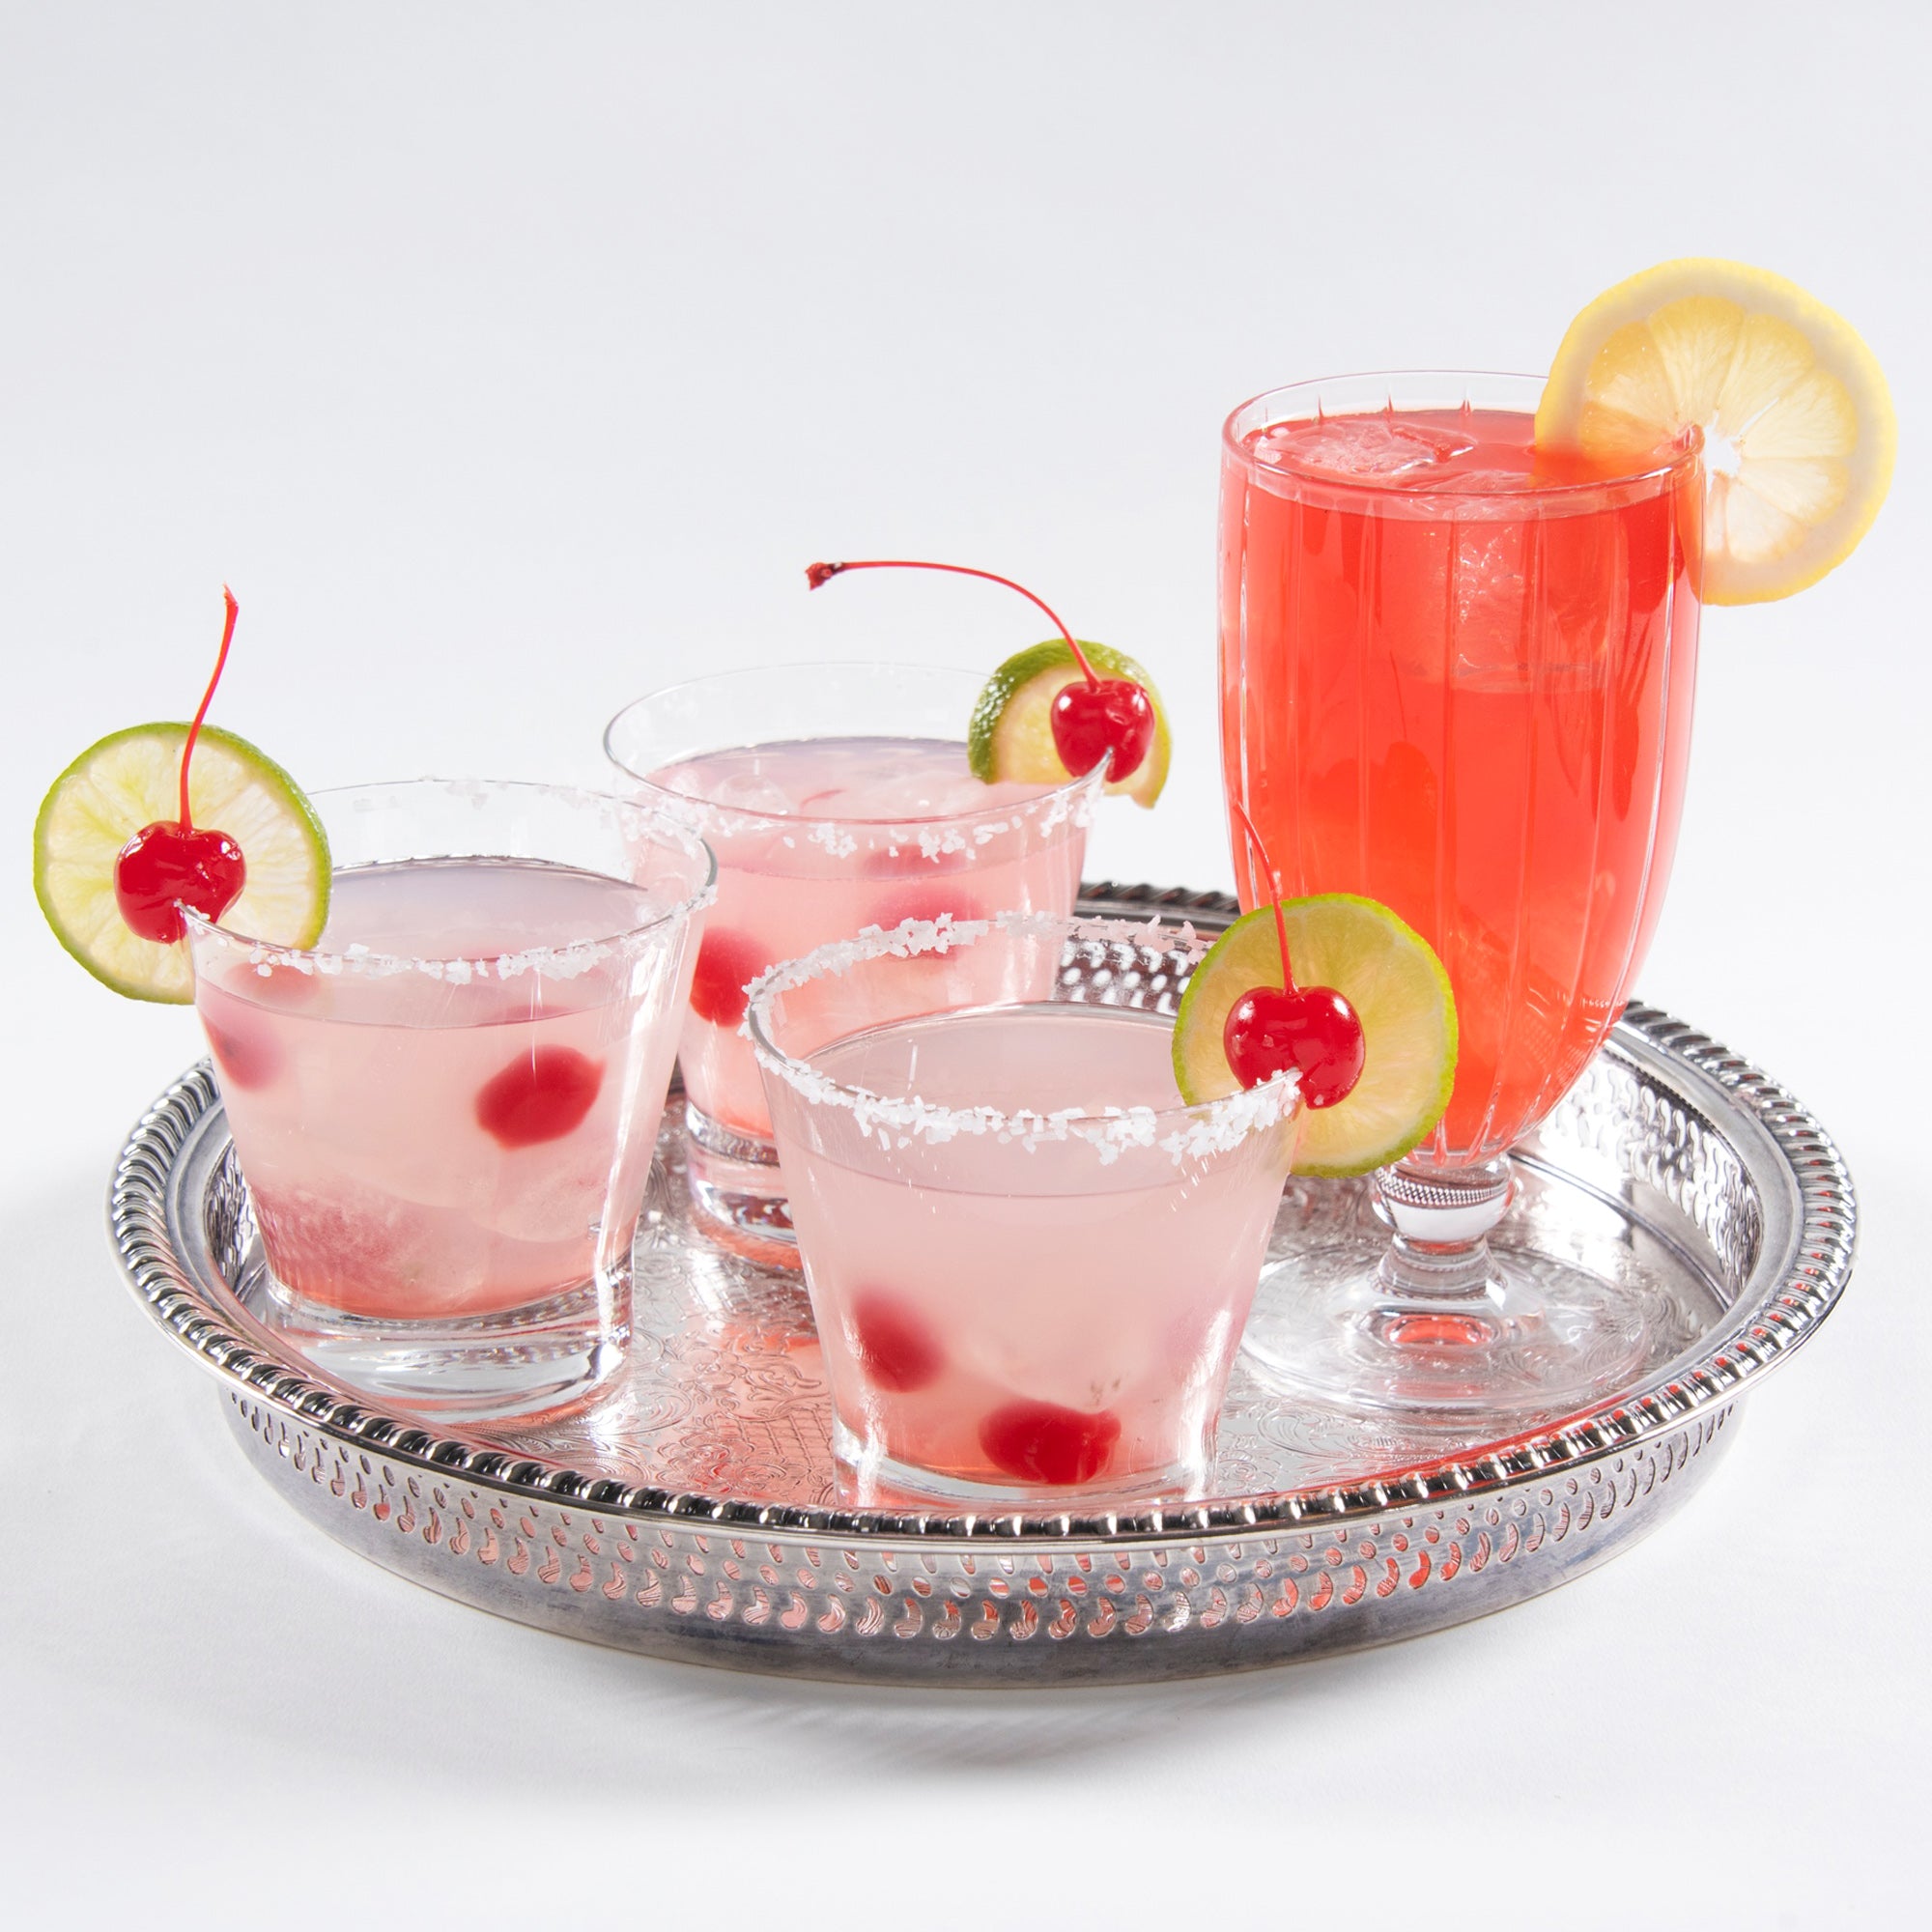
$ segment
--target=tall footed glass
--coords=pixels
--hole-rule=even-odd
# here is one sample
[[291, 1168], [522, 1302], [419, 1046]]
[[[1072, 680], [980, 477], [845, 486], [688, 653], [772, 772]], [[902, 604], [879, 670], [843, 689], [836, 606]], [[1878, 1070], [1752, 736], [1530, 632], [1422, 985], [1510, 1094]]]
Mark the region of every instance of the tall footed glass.
[[[1257, 822], [1288, 893], [1354, 892], [1384, 901], [1431, 941], [1456, 991], [1461, 1039], [1454, 1093], [1435, 1133], [1375, 1182], [1378, 1221], [1280, 1264], [1293, 1274], [1249, 1329], [1250, 1353], [1284, 1384], [1352, 1404], [1448, 1416], [1551, 1409], [1609, 1388], [1646, 1360], [1656, 1342], [1642, 1288], [1546, 1251], [1509, 1210], [1518, 1182], [1509, 1152], [1566, 1094], [1629, 998], [1662, 904], [1686, 781], [1697, 641], [1704, 483], [1696, 437], [1615, 473], [1532, 442], [1538, 378], [1433, 372], [1336, 379], [1274, 390], [1236, 410], [1223, 431], [1220, 644], [1224, 783]], [[1244, 905], [1268, 897], [1266, 883], [1233, 825]]]

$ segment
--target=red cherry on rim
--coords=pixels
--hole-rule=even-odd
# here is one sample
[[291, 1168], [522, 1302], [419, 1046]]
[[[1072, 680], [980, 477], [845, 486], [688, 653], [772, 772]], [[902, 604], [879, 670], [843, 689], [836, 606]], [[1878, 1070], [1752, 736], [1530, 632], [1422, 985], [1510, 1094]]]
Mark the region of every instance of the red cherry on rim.
[[1256, 986], [1234, 1003], [1223, 1025], [1223, 1049], [1231, 1070], [1247, 1091], [1287, 1070], [1300, 1075], [1300, 1095], [1312, 1109], [1327, 1108], [1346, 1098], [1359, 1081], [1366, 1064], [1366, 1037], [1359, 1016], [1344, 995], [1329, 986], [1297, 987], [1292, 971], [1279, 878], [1269, 863], [1264, 843], [1243, 805], [1231, 801], [1275, 890], [1273, 910], [1284, 986]]
[[505, 1149], [519, 1149], [558, 1139], [574, 1130], [586, 1117], [601, 1087], [604, 1065], [571, 1047], [543, 1046], [507, 1064], [479, 1090], [474, 1107], [478, 1124]]
[[704, 933], [694, 971], [689, 1004], [699, 1018], [719, 1027], [736, 1027], [744, 1020], [749, 1005], [746, 988], [772, 964], [763, 948], [748, 934], [724, 927], [712, 927]]
[[1120, 1419], [1111, 1411], [1085, 1412], [1043, 1402], [1021, 1400], [1004, 1406], [982, 1419], [979, 1433], [981, 1450], [1000, 1471], [1024, 1481], [1061, 1486], [1084, 1484], [1097, 1476], [1105, 1466], [1122, 1434]]
[[189, 767], [204, 720], [221, 677], [233, 639], [240, 607], [224, 585], [224, 627], [216, 663], [185, 737], [179, 771], [179, 819], [153, 822], [133, 834], [116, 857], [114, 878], [116, 900], [124, 921], [138, 937], [168, 946], [181, 941], [185, 928], [179, 908], [183, 903], [210, 922], [218, 920], [242, 891], [247, 873], [242, 847], [224, 832], [193, 826], [189, 805]]
[[242, 893], [247, 872], [242, 848], [226, 833], [161, 819], [143, 828], [131, 837], [116, 858], [114, 879], [117, 904], [126, 923], [140, 937], [160, 944], [174, 944], [184, 936], [185, 924], [180, 908], [185, 903], [207, 921], [216, 922]]
[[1155, 738], [1156, 722], [1151, 699], [1144, 688], [1128, 679], [1098, 677], [1080, 643], [1048, 604], [1025, 586], [995, 573], [967, 566], [908, 558], [810, 563], [806, 570], [809, 588], [815, 590], [844, 571], [873, 569], [920, 569], [978, 578], [1015, 591], [1041, 611], [1060, 632], [1082, 675], [1082, 682], [1067, 685], [1056, 695], [1050, 709], [1050, 725], [1059, 756], [1070, 775], [1084, 778], [1111, 755], [1110, 783], [1122, 781], [1143, 765]]
[[1292, 990], [1262, 986], [1242, 996], [1230, 1010], [1224, 1028], [1224, 1048], [1232, 1070], [1244, 1089], [1251, 1089], [1284, 1070], [1299, 1073], [1301, 1096], [1310, 1108], [1323, 1109], [1346, 1097], [1360, 1078], [1366, 1060], [1366, 1040], [1361, 1022], [1347, 999], [1333, 988], [1314, 987]]
[[928, 1324], [893, 1295], [883, 1291], [866, 1290], [854, 1298], [845, 1324], [861, 1369], [876, 1387], [891, 1393], [911, 1392], [926, 1386], [936, 1379], [945, 1366], [945, 1353]]
[[1070, 774], [1084, 777], [1111, 755], [1109, 781], [1121, 782], [1141, 767], [1153, 744], [1156, 718], [1145, 689], [1128, 679], [1106, 678], [1065, 685], [1055, 696], [1049, 713], [1056, 749]]

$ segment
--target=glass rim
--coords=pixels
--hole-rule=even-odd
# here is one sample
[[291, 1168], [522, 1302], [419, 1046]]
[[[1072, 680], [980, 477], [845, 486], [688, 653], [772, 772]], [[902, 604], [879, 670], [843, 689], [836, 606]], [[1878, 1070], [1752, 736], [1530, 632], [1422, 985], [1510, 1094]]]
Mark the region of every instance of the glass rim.
[[[306, 795], [312, 802], [362, 794], [392, 794], [429, 787], [545, 796], [619, 813], [640, 822], [649, 835], [700, 861], [704, 878], [678, 902], [629, 927], [554, 945], [528, 947], [505, 954], [401, 954], [320, 945], [298, 947], [254, 936], [204, 916], [182, 900], [177, 902], [187, 930], [247, 949], [251, 963], [294, 963], [302, 971], [391, 973], [404, 970], [473, 969], [515, 960], [520, 972], [541, 971], [554, 962], [571, 961], [611, 948], [630, 946], [676, 921], [687, 920], [716, 897], [719, 868], [716, 855], [705, 840], [676, 819], [615, 794], [530, 781], [456, 779], [427, 776], [324, 787]], [[597, 875], [640, 890], [636, 881], [599, 870]], [[335, 867], [331, 854], [330, 884], [339, 871], [361, 871], [363, 867]], [[421, 859], [466, 856], [422, 854]], [[370, 864], [413, 863], [394, 860]]]
[[[772, 672], [827, 673], [862, 672], [869, 676], [938, 676], [963, 679], [982, 693], [991, 675], [952, 666], [882, 664], [861, 660], [823, 660], [773, 667], [747, 667], [704, 673], [646, 692], [620, 708], [608, 723], [601, 741], [607, 757], [627, 779], [658, 799], [675, 800], [679, 809], [712, 814], [724, 828], [741, 829], [761, 825], [810, 825], [908, 829], [978, 824], [980, 819], [1055, 801], [1068, 804], [1094, 794], [1107, 783], [1107, 762], [1018, 800], [992, 801], [958, 810], [911, 814], [835, 814], [764, 811], [712, 801], [661, 784], [620, 756], [612, 741], [622, 723], [644, 708], [683, 694]], [[723, 742], [686, 755], [696, 758], [725, 751], [749, 749], [747, 744]], [[766, 743], [810, 743], [824, 732]]]
[[[1233, 1151], [1257, 1132], [1286, 1121], [1300, 1108], [1298, 1076], [1284, 1072], [1255, 1088], [1203, 1102], [1090, 1111], [1071, 1109], [1043, 1114], [1028, 1109], [939, 1106], [914, 1094], [885, 1094], [833, 1077], [776, 1043], [766, 1022], [774, 1000], [811, 981], [889, 955], [905, 959], [976, 943], [995, 931], [1020, 936], [1079, 938], [1194, 952], [1196, 965], [1212, 944], [1187, 924], [1164, 925], [1157, 914], [1147, 921], [1034, 912], [1002, 912], [989, 919], [957, 921], [946, 913], [933, 920], [908, 919], [893, 928], [872, 927], [770, 968], [749, 986], [745, 1030], [757, 1060], [810, 1103], [842, 1106], [861, 1120], [940, 1143], [962, 1134], [992, 1135], [1029, 1142], [1080, 1139], [1099, 1147], [1104, 1159], [1135, 1147], [1157, 1147], [1179, 1158]], [[1142, 1010], [1089, 1002], [1013, 1002], [904, 1016], [906, 1020], [941, 1018], [952, 1012], [1018, 1010], [1049, 1004], [1078, 1014], [1129, 1014]], [[1151, 1015], [1172, 1030], [1173, 1016]]]
[[[1269, 387], [1245, 399], [1227, 414], [1222, 427], [1223, 449], [1251, 473], [1259, 468], [1243, 439], [1256, 425], [1237, 433], [1236, 424], [1250, 412], [1292, 396], [1305, 396], [1336, 384], [1350, 383], [1417, 384], [1426, 382], [1547, 384], [1548, 377], [1520, 371], [1430, 368], [1342, 372]], [[1664, 481], [1702, 463], [1703, 431], [1692, 424], [1672, 442], [1656, 446], [1639, 465], [1587, 479], [1536, 483], [1506, 493], [1502, 500], [1538, 500], [1568, 497]], [[1486, 501], [1498, 500], [1498, 493], [1458, 489], [1453, 481], [1419, 489], [1397, 489], [1386, 478], [1351, 477], [1332, 471], [1299, 468], [1290, 463], [1277, 471], [1335, 493], [1419, 500], [1439, 497], [1479, 497]], [[1324, 413], [1318, 408], [1312, 416], [1286, 414], [1272, 419], [1282, 422], [1316, 419]], [[1335, 411], [1335, 416], [1377, 413], [1375, 409]]]

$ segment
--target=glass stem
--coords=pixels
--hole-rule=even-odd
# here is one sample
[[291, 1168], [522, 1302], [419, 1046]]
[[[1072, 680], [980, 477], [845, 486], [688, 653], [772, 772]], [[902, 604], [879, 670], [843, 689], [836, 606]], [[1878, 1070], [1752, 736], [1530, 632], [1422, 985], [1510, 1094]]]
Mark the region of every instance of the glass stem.
[[1380, 1171], [1377, 1178], [1379, 1214], [1393, 1229], [1393, 1240], [1378, 1268], [1384, 1290], [1405, 1299], [1449, 1302], [1488, 1298], [1495, 1271], [1486, 1236], [1508, 1208], [1514, 1186], [1511, 1161], [1506, 1155], [1463, 1168], [1441, 1168], [1405, 1162]]

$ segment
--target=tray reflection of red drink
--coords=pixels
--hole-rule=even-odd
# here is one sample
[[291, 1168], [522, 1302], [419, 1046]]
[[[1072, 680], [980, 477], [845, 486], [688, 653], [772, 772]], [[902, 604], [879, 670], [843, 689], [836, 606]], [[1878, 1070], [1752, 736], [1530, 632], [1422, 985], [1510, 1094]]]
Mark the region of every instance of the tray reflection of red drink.
[[[1650, 474], [1611, 476], [1532, 445], [1530, 414], [1507, 409], [1399, 410], [1272, 422], [1253, 405], [1230, 425], [1221, 507], [1222, 719], [1226, 790], [1248, 805], [1289, 893], [1354, 892], [1385, 901], [1436, 947], [1457, 993], [1462, 1043], [1453, 1100], [1425, 1154], [1456, 1166], [1500, 1154], [1567, 1091], [1627, 1000], [1662, 903], [1685, 785], [1697, 638], [1703, 477], [1693, 450], [1662, 452]], [[1259, 895], [1240, 867], [1246, 905]]]

